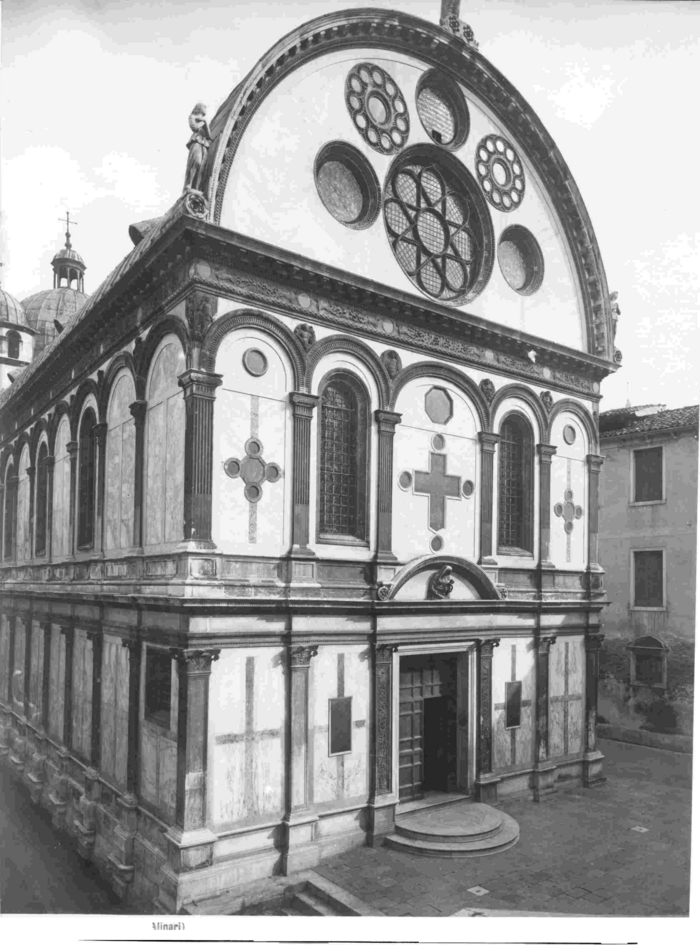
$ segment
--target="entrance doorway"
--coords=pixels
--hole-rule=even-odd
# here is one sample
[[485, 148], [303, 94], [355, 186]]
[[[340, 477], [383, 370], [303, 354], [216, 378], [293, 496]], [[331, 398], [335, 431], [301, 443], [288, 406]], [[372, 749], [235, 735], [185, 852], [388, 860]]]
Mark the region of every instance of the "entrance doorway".
[[403, 657], [400, 662], [399, 731], [399, 800], [413, 800], [421, 798], [428, 791], [450, 792], [456, 790], [457, 728], [457, 701], [456, 696], [457, 656], [418, 655]]

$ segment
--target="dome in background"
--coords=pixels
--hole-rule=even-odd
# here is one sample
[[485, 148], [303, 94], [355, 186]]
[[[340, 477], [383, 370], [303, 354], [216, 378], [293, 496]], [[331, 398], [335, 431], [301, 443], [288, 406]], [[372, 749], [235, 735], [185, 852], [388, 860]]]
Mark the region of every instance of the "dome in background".
[[35, 356], [55, 338], [59, 332], [54, 324], [55, 319], [64, 327], [87, 300], [89, 296], [83, 292], [65, 286], [41, 291], [23, 300], [22, 304], [29, 327], [34, 328], [38, 333], [35, 339]]
[[0, 287], [0, 324], [7, 323], [21, 327], [27, 327], [27, 322], [23, 308], [19, 301], [13, 296]]

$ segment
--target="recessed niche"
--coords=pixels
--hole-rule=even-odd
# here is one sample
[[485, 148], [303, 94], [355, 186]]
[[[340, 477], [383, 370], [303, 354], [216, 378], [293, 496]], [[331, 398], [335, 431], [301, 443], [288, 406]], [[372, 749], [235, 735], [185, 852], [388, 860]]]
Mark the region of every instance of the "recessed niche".
[[428, 70], [420, 80], [416, 95], [416, 106], [423, 127], [433, 142], [449, 149], [458, 149], [466, 140], [469, 132], [470, 122], [467, 103], [463, 94], [455, 82], [437, 70]]
[[348, 227], [355, 229], [366, 229], [376, 220], [379, 210], [380, 188], [376, 174], [366, 157], [355, 147], [344, 142], [335, 141], [327, 144], [319, 151], [315, 163], [314, 174], [317, 191], [327, 211], [339, 222]]
[[502, 275], [511, 289], [522, 295], [532, 295], [541, 287], [544, 275], [544, 262], [542, 252], [534, 236], [524, 226], [516, 225], [507, 228], [503, 233], [498, 244], [497, 256]]

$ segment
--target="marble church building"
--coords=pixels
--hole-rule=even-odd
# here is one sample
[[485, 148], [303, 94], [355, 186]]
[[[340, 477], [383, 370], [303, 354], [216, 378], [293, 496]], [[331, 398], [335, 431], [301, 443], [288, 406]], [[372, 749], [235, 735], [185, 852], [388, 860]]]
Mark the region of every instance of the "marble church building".
[[0, 339], [24, 334], [28, 358], [10, 368], [0, 399], [0, 753], [40, 803], [123, 895], [164, 913], [251, 881], [312, 867], [329, 854], [390, 839], [402, 807], [449, 794], [491, 805], [519, 791], [544, 801], [571, 778], [590, 788], [604, 778], [595, 732], [603, 579], [598, 560], [599, 383], [619, 362], [606, 277], [587, 210], [563, 157], [531, 106], [481, 52], [453, 2], [444, 2], [440, 26], [399, 12], [357, 10], [321, 15], [278, 41], [208, 119], [202, 105], [191, 112], [184, 193], [164, 216], [130, 227], [134, 248], [89, 297], [83, 292], [84, 261], [69, 244], [55, 263], [54, 287], [21, 305], [3, 292]]

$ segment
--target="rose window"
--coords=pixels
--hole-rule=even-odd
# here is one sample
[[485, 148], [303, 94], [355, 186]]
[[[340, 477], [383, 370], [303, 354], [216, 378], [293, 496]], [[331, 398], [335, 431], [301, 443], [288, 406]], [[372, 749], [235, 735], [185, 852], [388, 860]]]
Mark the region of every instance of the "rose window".
[[404, 97], [391, 77], [386, 71], [370, 63], [361, 63], [354, 67], [348, 75], [346, 82], [346, 103], [354, 124], [362, 136], [373, 148], [381, 153], [390, 154], [398, 152], [404, 145], [408, 137], [410, 126], [408, 111]]
[[493, 235], [488, 211], [471, 176], [459, 161], [433, 147], [417, 146], [395, 163], [388, 176], [384, 200], [384, 220], [394, 255], [408, 277], [426, 294], [441, 301], [457, 303], [472, 299], [482, 290], [490, 274], [493, 262]]
[[525, 182], [523, 166], [519, 156], [508, 141], [498, 135], [487, 135], [479, 144], [476, 151], [476, 168], [483, 192], [494, 206], [507, 213], [515, 209], [521, 204], [525, 194]]

